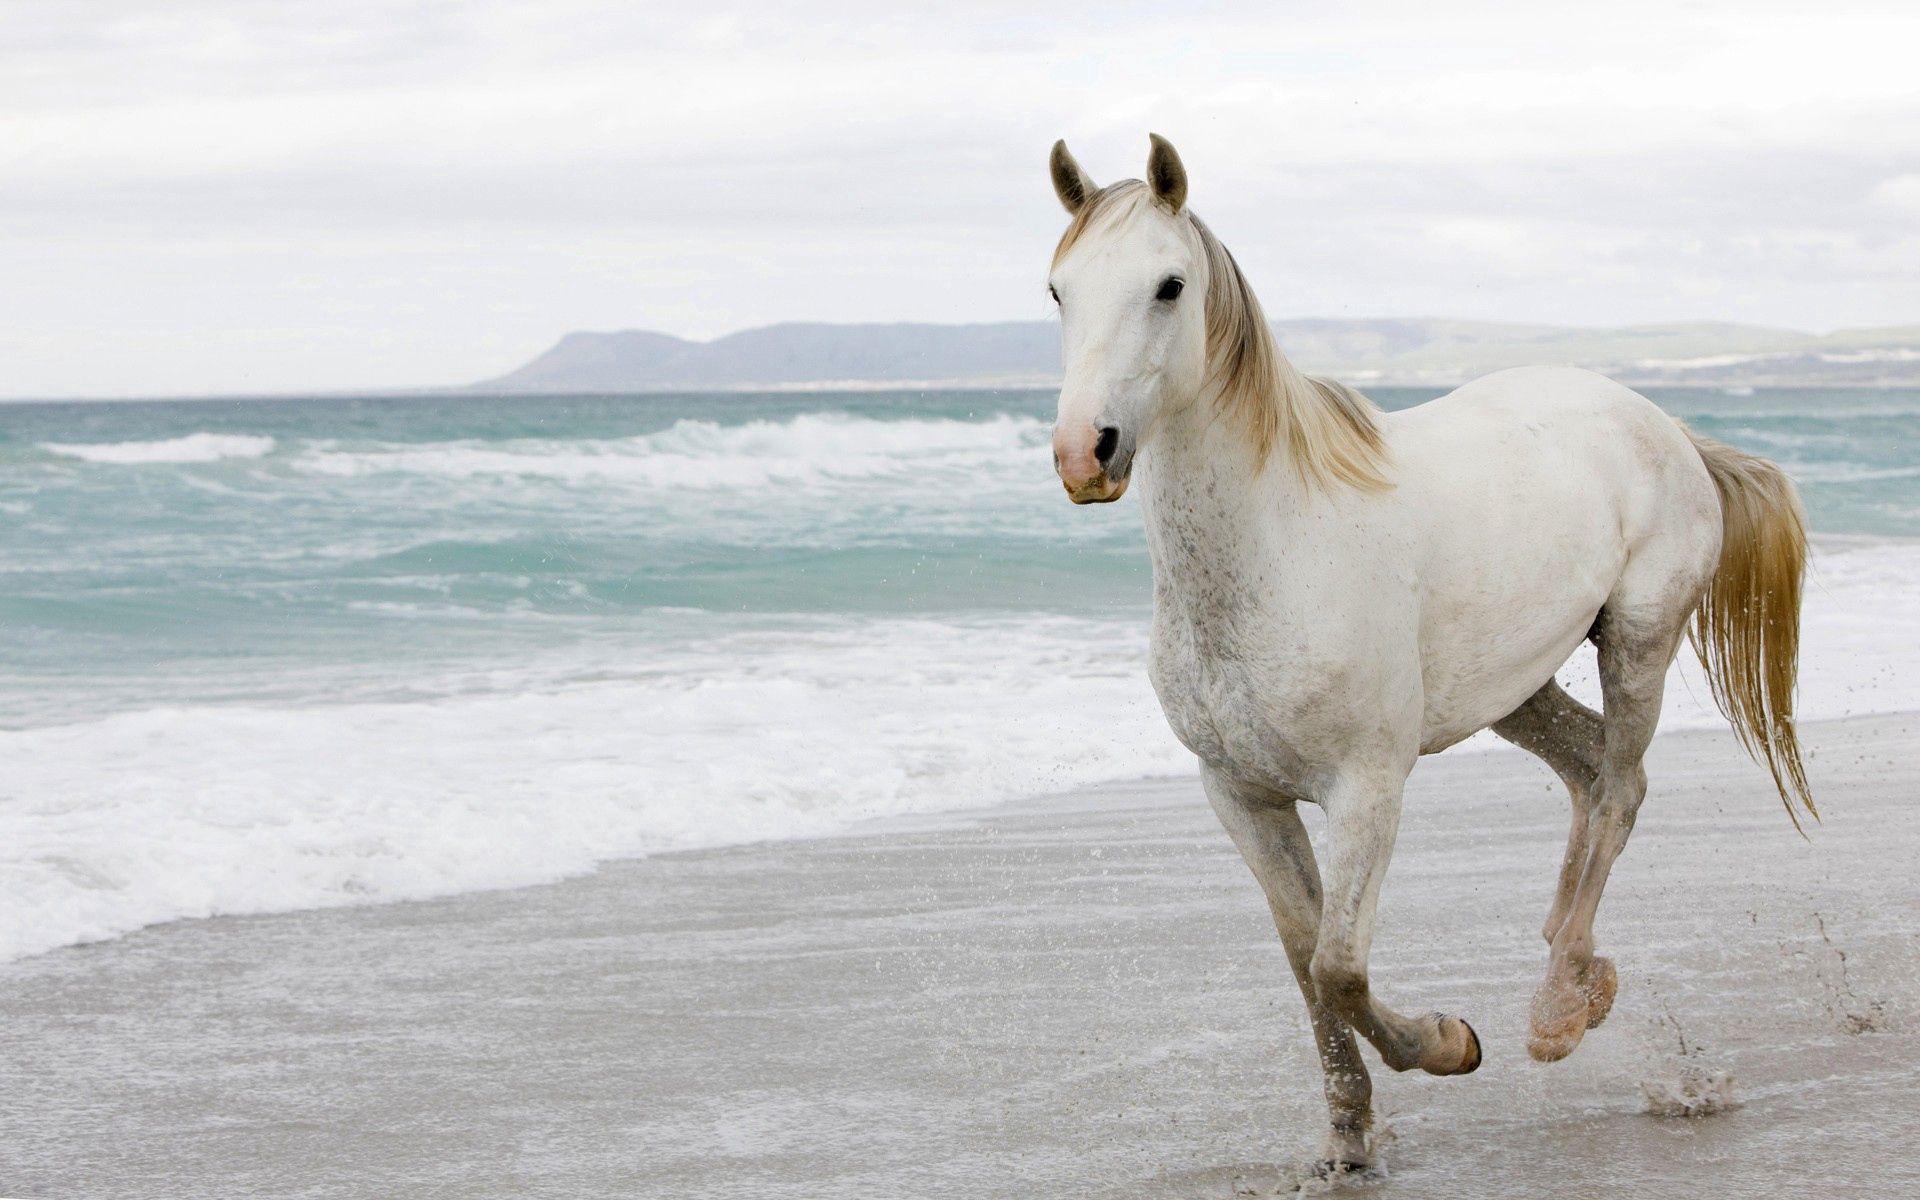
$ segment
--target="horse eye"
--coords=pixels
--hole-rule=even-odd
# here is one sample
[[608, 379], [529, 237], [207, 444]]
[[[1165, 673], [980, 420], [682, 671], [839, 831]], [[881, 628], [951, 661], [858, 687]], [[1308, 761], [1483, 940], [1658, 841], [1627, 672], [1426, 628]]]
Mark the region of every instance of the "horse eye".
[[1049, 285], [1047, 291], [1057, 306], [1060, 301], [1057, 291], [1052, 285]]
[[1184, 290], [1184, 281], [1177, 277], [1168, 277], [1160, 286], [1154, 299], [1164, 302], [1170, 302], [1176, 300]]

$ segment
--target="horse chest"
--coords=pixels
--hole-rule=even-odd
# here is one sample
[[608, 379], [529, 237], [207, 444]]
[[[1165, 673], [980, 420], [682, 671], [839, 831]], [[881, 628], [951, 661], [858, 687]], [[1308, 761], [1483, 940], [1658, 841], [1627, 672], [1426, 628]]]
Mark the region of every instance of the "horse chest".
[[1189, 629], [1178, 622], [1157, 622], [1150, 661], [1150, 677], [1172, 731], [1200, 760], [1277, 787], [1291, 787], [1308, 774], [1311, 735], [1291, 718], [1304, 700], [1288, 682], [1290, 673], [1254, 659], [1205, 651]]

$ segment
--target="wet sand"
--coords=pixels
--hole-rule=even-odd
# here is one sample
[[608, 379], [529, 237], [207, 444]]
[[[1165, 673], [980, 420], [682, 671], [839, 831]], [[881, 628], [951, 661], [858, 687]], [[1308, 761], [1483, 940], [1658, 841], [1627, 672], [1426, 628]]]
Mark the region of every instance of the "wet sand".
[[[660, 856], [554, 886], [402, 905], [177, 923], [0, 967], [0, 1195], [19, 1197], [1222, 1197], [1272, 1186], [1317, 1142], [1325, 1112], [1301, 1004], [1255, 887], [1190, 778], [1051, 797], [976, 816], [824, 840]], [[1424, 763], [1414, 778], [1373, 959], [1376, 988], [1398, 1008], [1458, 1012], [1477, 1026], [1487, 1059], [1477, 1075], [1450, 1080], [1375, 1072], [1388, 1179], [1370, 1194], [1389, 1197], [1917, 1195], [1920, 1183], [1920, 717], [1900, 715], [1809, 727], [1824, 823], [1803, 843], [1755, 769], [1722, 733], [1663, 735], [1651, 756], [1652, 793], [1602, 909], [1599, 940], [1621, 969], [1617, 1009], [1568, 1062], [1542, 1067], [1525, 1057], [1526, 1004], [1546, 962], [1539, 931], [1564, 835], [1565, 797], [1544, 769], [1518, 753], [1454, 753]], [[1642, 1087], [1668, 1088], [1690, 1072], [1730, 1072], [1736, 1108], [1704, 1119], [1649, 1117]]]

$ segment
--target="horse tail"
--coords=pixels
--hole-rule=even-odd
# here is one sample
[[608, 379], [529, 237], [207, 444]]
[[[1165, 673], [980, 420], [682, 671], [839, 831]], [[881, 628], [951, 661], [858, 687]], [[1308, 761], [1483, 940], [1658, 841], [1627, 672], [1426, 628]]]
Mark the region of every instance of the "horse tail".
[[1717, 489], [1723, 517], [1723, 540], [1718, 567], [1688, 631], [1718, 705], [1751, 757], [1767, 767], [1796, 830], [1801, 828], [1795, 804], [1817, 820], [1819, 816], [1806, 777], [1792, 709], [1797, 671], [1800, 608], [1808, 549], [1804, 511], [1795, 485], [1777, 464], [1688, 431]]

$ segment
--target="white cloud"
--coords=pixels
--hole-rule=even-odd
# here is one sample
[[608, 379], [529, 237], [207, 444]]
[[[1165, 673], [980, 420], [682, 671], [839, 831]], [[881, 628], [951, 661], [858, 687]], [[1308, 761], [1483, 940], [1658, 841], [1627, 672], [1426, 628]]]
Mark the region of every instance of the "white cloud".
[[772, 319], [995, 319], [1039, 316], [1038, 281], [1058, 220], [1040, 167], [1050, 140], [1065, 133], [1096, 177], [1138, 173], [1148, 127], [1175, 137], [1194, 175], [1195, 203], [1237, 250], [1276, 314], [1429, 314], [1602, 323], [1696, 317], [1811, 327], [1915, 320], [1920, 107], [1907, 60], [1920, 38], [1920, 14], [1878, 5], [1662, 4], [1438, 4], [1076, 5], [760, 4], [337, 2], [120, 4], [12, 3], [0, 42], [0, 346], [6, 395], [440, 383], [488, 374], [532, 353], [568, 328], [642, 326], [704, 336]]
[[1903, 174], [1882, 180], [1874, 186], [1868, 197], [1869, 204], [1898, 213], [1920, 218], [1920, 172]]

